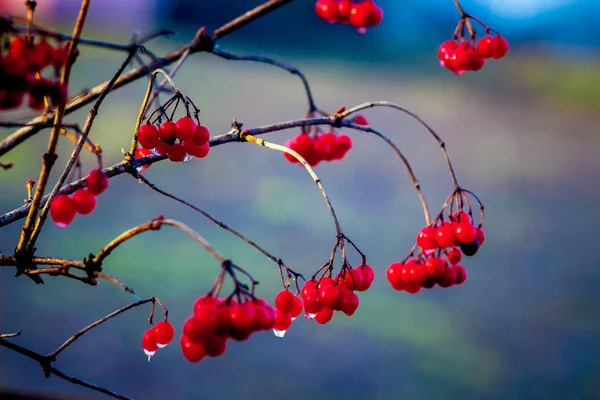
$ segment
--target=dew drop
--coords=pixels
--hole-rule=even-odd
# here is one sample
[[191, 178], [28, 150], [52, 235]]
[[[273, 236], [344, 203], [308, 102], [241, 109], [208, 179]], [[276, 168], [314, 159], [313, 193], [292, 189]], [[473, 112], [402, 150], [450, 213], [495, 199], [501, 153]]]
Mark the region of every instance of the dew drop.
[[67, 226], [67, 224], [60, 222], [55, 222], [55, 225], [59, 228], [66, 228]]
[[167, 346], [167, 344], [158, 344], [157, 342], [157, 347], [159, 348], [163, 348]]
[[144, 348], [144, 352], [147, 357], [148, 355], [148, 361], [150, 361], [150, 358], [157, 352], [153, 351], [149, 351], [145, 349]]
[[285, 335], [287, 331], [285, 330], [281, 330], [273, 329], [273, 332], [275, 336], [279, 338], [283, 338]]
[[292, 317], [291, 319], [292, 321], [296, 320], [296, 317]]
[[314, 319], [316, 316], [316, 314], [314, 313], [305, 313], [304, 315], [306, 319]]

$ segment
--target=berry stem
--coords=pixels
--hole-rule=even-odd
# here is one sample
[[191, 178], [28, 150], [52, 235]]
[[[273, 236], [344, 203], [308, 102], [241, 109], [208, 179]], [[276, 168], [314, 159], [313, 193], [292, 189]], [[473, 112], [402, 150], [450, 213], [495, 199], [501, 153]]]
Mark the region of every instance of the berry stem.
[[[66, 105], [64, 103], [59, 105], [54, 116], [54, 126], [52, 129], [46, 153], [42, 156], [42, 165], [33, 199], [16, 248], [16, 254], [25, 254], [33, 248], [33, 246], [28, 248], [30, 242], [31, 236], [34, 232], [34, 225], [48, 181], [49, 176], [56, 157], [56, 150], [60, 133], [60, 125], [65, 114]], [[72, 64], [72, 60], [82, 32], [90, 2], [90, 0], [82, 0], [78, 17], [73, 30], [73, 38], [69, 43], [67, 51], [67, 62], [62, 72], [59, 85], [68, 86]], [[39, 279], [36, 283], [42, 283]]]
[[332, 218], [334, 222], [337, 236], [343, 235], [337, 216], [329, 198], [321, 182], [320, 178], [316, 175], [314, 171], [302, 156], [301, 156], [295, 151], [287, 147], [264, 141], [249, 134], [242, 134], [240, 138], [258, 145], [289, 154], [298, 160], [304, 167], [320, 190], [324, 198]]
[[134, 169], [131, 175], [151, 189], [188, 207], [198, 212], [208, 219], [220, 228], [224, 229], [231, 233], [246, 243], [253, 247], [272, 261], [278, 264], [281, 271], [283, 267], [289, 274], [293, 274], [296, 278], [301, 275], [285, 265], [281, 259], [276, 257], [254, 242], [236, 230], [219, 220], [207, 211], [184, 199], [162, 189], [158, 187]]
[[309, 83], [305, 75], [300, 70], [295, 67], [270, 58], [261, 56], [245, 55], [237, 55], [220, 50], [217, 46], [212, 50], [212, 54], [227, 60], [250, 61], [268, 64], [285, 70], [299, 77], [302, 81], [306, 94], [309, 108], [308, 113], [310, 115], [318, 110], [315, 102], [312, 93]]
[[85, 327], [80, 330], [68, 339], [60, 346], [53, 352], [48, 354], [47, 357], [52, 360], [55, 360], [59, 354], [63, 351], [80, 337], [92, 329], [117, 316], [133, 308], [143, 305], [147, 303], [152, 303], [153, 307], [155, 302], [159, 301], [156, 297], [151, 297], [130, 304], [118, 309]]
[[345, 118], [355, 113], [365, 109], [377, 107], [386, 107], [395, 109], [408, 115], [419, 122], [434, 138], [438, 143], [438, 145], [442, 148], [455, 189], [459, 187], [456, 174], [444, 141], [441, 138], [429, 124], [425, 122], [422, 118], [413, 112], [406, 108], [394, 103], [386, 101], [376, 101], [374, 102], [367, 102], [349, 109], [339, 114], [339, 118]]
[[464, 11], [458, 0], [453, 0], [453, 2], [459, 13], [462, 19], [466, 18], [468, 16]]
[[0, 334], [0, 339], [6, 339], [16, 337], [21, 335], [21, 333], [22, 332], [18, 331], [13, 333]]
[[128, 240], [144, 232], [154, 230], [158, 230], [164, 225], [172, 226], [184, 232], [208, 251], [217, 261], [221, 263], [225, 261], [225, 258], [202, 237], [186, 225], [178, 221], [169, 219], [155, 219], [147, 223], [137, 226], [122, 233], [102, 248], [96, 257], [93, 259], [93, 263], [97, 265], [101, 265], [102, 261], [116, 248]]

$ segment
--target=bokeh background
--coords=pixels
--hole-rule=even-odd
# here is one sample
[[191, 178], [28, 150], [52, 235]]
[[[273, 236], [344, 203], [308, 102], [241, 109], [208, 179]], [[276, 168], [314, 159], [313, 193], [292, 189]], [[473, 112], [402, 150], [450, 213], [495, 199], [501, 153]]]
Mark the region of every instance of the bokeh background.
[[[450, 36], [459, 17], [450, 1], [379, 1], [386, 15], [382, 24], [361, 37], [349, 27], [324, 23], [313, 14], [314, 1], [297, 1], [221, 41], [222, 50], [271, 56], [299, 67], [309, 78], [319, 107], [329, 111], [371, 100], [388, 100], [402, 104], [425, 118], [446, 141], [462, 185], [476, 192], [485, 203], [487, 240], [478, 255], [463, 262], [469, 274], [464, 286], [420, 292], [417, 296], [392, 290], [384, 276], [388, 265], [403, 258], [414, 242], [415, 232], [424, 224], [417, 197], [399, 160], [381, 141], [362, 133], [351, 133], [355, 146], [343, 161], [319, 165], [316, 170], [330, 194], [344, 230], [366, 253], [377, 274], [372, 290], [360, 294], [361, 305], [352, 319], [337, 315], [326, 327], [299, 318], [282, 341], [269, 333], [257, 334], [245, 343], [230, 343], [225, 355], [193, 366], [183, 359], [176, 341], [147, 362], [140, 345], [149, 308], [135, 309], [90, 332], [60, 355], [57, 368], [138, 399], [236, 398], [251, 399], [600, 399], [600, 296], [597, 292], [600, 183], [600, 3], [596, 1], [464, 0], [463, 7], [505, 34], [512, 45], [507, 59], [488, 62], [481, 71], [457, 77], [437, 64], [436, 47]], [[280, 154], [249, 144], [231, 144], [214, 148], [208, 158], [180, 164], [160, 163], [144, 172], [154, 183], [203, 207], [308, 276], [327, 259], [335, 234], [323, 200], [304, 170], [285, 161]], [[97, 250], [116, 235], [161, 213], [189, 224], [228, 257], [249, 270], [261, 281], [259, 295], [271, 300], [280, 288], [276, 266], [250, 247], [193, 212], [123, 175], [114, 179], [91, 216], [78, 218], [64, 231], [48, 223], [39, 241], [38, 254], [80, 259]], [[178, 85], [202, 108], [201, 118], [214, 134], [226, 133], [233, 117], [251, 127], [303, 116], [307, 103], [298, 78], [267, 65], [224, 61], [203, 53], [192, 56], [175, 78]], [[42, 353], [50, 352], [78, 329], [134, 300], [131, 296], [104, 282], [93, 288], [71, 280], [47, 277], [45, 286], [35, 286], [26, 278], [14, 279], [14, 268], [0, 270], [0, 332], [23, 331], [14, 342]], [[179, 330], [195, 299], [208, 290], [220, 266], [181, 232], [167, 228], [132, 239], [105, 262], [104, 269], [131, 285], [143, 296], [159, 296], [170, 309], [170, 319]], [[179, 36], [153, 41], [148, 47], [159, 55], [186, 42], [201, 24], [214, 29], [260, 1], [93, 1], [84, 36], [126, 44], [133, 29], [175, 28]], [[409, 156], [435, 214], [452, 187], [439, 147], [415, 121], [390, 110], [372, 110], [366, 114], [371, 124], [389, 134]], [[143, 79], [113, 93], [102, 106], [90, 138], [103, 146], [105, 165], [121, 160], [121, 149], [127, 148], [147, 81]], [[9, 391], [67, 398], [98, 398], [97, 394], [55, 378], [45, 379], [36, 362], [0, 348], [0, 387]], [[7, 212], [23, 203], [26, 179], [38, 176], [41, 152], [47, 142], [47, 130], [2, 158], [15, 163], [14, 169], [0, 173], [0, 212]], [[73, 92], [110, 78], [124, 55], [85, 47], [73, 73]], [[40, 1], [38, 22], [69, 31], [77, 11], [77, 1]], [[20, 224], [0, 229], [0, 251], [11, 252], [17, 240]], [[294, 130], [267, 135], [279, 144], [299, 132]], [[4, 1], [1, 6], [22, 14], [22, 0]], [[62, 140], [58, 168], [70, 152], [71, 144]], [[86, 110], [70, 115], [68, 121], [83, 122]], [[94, 166], [94, 157], [83, 155], [85, 169]]]

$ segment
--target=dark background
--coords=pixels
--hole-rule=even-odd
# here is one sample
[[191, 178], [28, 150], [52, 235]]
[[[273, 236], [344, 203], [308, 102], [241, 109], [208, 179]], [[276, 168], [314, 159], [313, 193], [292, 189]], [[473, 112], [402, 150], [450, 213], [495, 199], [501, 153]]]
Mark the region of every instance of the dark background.
[[[296, 1], [220, 42], [222, 50], [271, 56], [299, 67], [311, 81], [318, 105], [327, 111], [372, 100], [388, 100], [402, 104], [425, 118], [446, 141], [462, 185], [476, 192], [486, 204], [486, 243], [477, 256], [464, 262], [470, 277], [463, 286], [411, 294], [394, 292], [384, 278], [387, 265], [404, 257], [423, 222], [418, 200], [399, 160], [382, 142], [364, 134], [351, 132], [355, 146], [342, 162], [323, 164], [316, 169], [330, 195], [345, 232], [365, 251], [377, 274], [372, 290], [360, 295], [361, 305], [352, 319], [337, 315], [326, 327], [299, 318], [283, 340], [262, 332], [244, 343], [231, 343], [224, 356], [192, 366], [184, 360], [176, 343], [159, 352], [148, 365], [139, 345], [149, 308], [135, 309], [88, 333], [60, 356], [57, 368], [138, 399], [188, 398], [441, 399], [591, 399], [600, 398], [599, 264], [597, 254], [600, 191], [599, 140], [600, 76], [598, 22], [600, 3], [593, 1], [462, 2], [465, 8], [508, 36], [512, 48], [505, 60], [488, 62], [483, 70], [458, 77], [439, 67], [436, 57], [437, 45], [450, 37], [458, 18], [451, 1], [380, 1], [386, 15], [382, 25], [359, 37], [350, 27], [327, 24], [313, 15], [313, 1]], [[276, 153], [247, 143], [215, 147], [208, 158], [180, 164], [161, 163], [144, 172], [156, 184], [202, 206], [308, 276], [324, 262], [334, 241], [334, 230], [321, 196], [305, 172]], [[250, 247], [193, 212], [122, 175], [114, 179], [91, 216], [78, 218], [65, 231], [48, 224], [40, 237], [38, 254], [80, 259], [96, 251], [117, 234], [161, 214], [184, 221], [261, 281], [259, 295], [271, 300], [280, 287], [276, 266]], [[252, 127], [303, 116], [306, 102], [299, 80], [287, 73], [265, 65], [228, 62], [201, 53], [190, 58], [175, 81], [202, 109], [201, 118], [214, 134], [227, 132], [232, 117]], [[45, 286], [35, 286], [26, 278], [13, 279], [14, 268], [0, 270], [0, 332], [23, 331], [14, 341], [41, 353], [52, 351], [75, 331], [135, 299], [104, 281], [95, 289], [67, 279], [47, 278]], [[133, 286], [143, 296], [159, 296], [170, 308], [170, 318], [179, 330], [195, 299], [209, 289], [219, 267], [200, 247], [176, 230], [166, 229], [140, 236], [119, 249], [105, 262], [105, 270]], [[260, 2], [254, 1], [129, 2], [117, 13], [119, 1], [93, 2], [84, 36], [125, 43], [133, 29], [175, 28], [180, 36], [151, 43], [148, 47], [158, 55], [189, 40], [199, 25], [213, 29]], [[368, 111], [369, 122], [391, 136], [410, 158], [434, 213], [452, 189], [440, 149], [417, 123], [389, 109]], [[147, 81], [142, 80], [114, 93], [102, 107], [90, 138], [103, 146], [105, 164], [120, 161], [122, 148], [127, 148]], [[45, 379], [36, 362], [0, 348], [0, 387], [16, 392], [93, 397], [97, 394], [55, 378]], [[22, 205], [25, 180], [38, 177], [40, 155], [49, 135], [46, 130], [3, 158], [16, 166], [0, 174], [0, 212]], [[109, 78], [122, 60], [122, 54], [85, 48], [73, 72], [73, 92]], [[68, 32], [78, 8], [75, 1], [40, 3], [39, 22]], [[18, 238], [20, 223], [0, 230], [0, 251], [10, 252]], [[54, 179], [72, 148], [63, 140]], [[278, 144], [298, 133], [293, 130], [265, 136]], [[85, 110], [69, 116], [69, 122], [84, 122]], [[92, 155], [82, 157], [86, 169], [95, 165]]]

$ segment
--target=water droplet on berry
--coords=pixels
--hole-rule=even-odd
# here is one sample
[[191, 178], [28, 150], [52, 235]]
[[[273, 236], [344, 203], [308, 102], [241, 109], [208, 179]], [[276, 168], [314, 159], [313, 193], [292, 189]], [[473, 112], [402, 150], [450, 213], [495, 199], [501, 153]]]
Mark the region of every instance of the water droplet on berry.
[[305, 313], [304, 315], [306, 319], [314, 319], [316, 317], [316, 313]]
[[157, 346], [160, 350], [160, 348], [163, 348], [167, 346], [167, 344], [158, 344], [157, 342]]
[[423, 253], [427, 256], [431, 255], [432, 254], [437, 250], [435, 249], [430, 249], [426, 250], [423, 250]]
[[149, 362], [150, 360], [150, 358], [157, 352], [153, 351], [149, 351], [145, 349], [144, 348], [144, 352], [147, 357], [148, 355]]
[[297, 317], [292, 317], [291, 319], [293, 322], [296, 318]]
[[57, 226], [59, 228], [66, 228], [68, 225], [64, 223], [60, 222], [54, 222], [55, 226]]
[[283, 338], [285, 335], [287, 331], [285, 330], [281, 330], [273, 329], [273, 332], [275, 336], [279, 338]]

